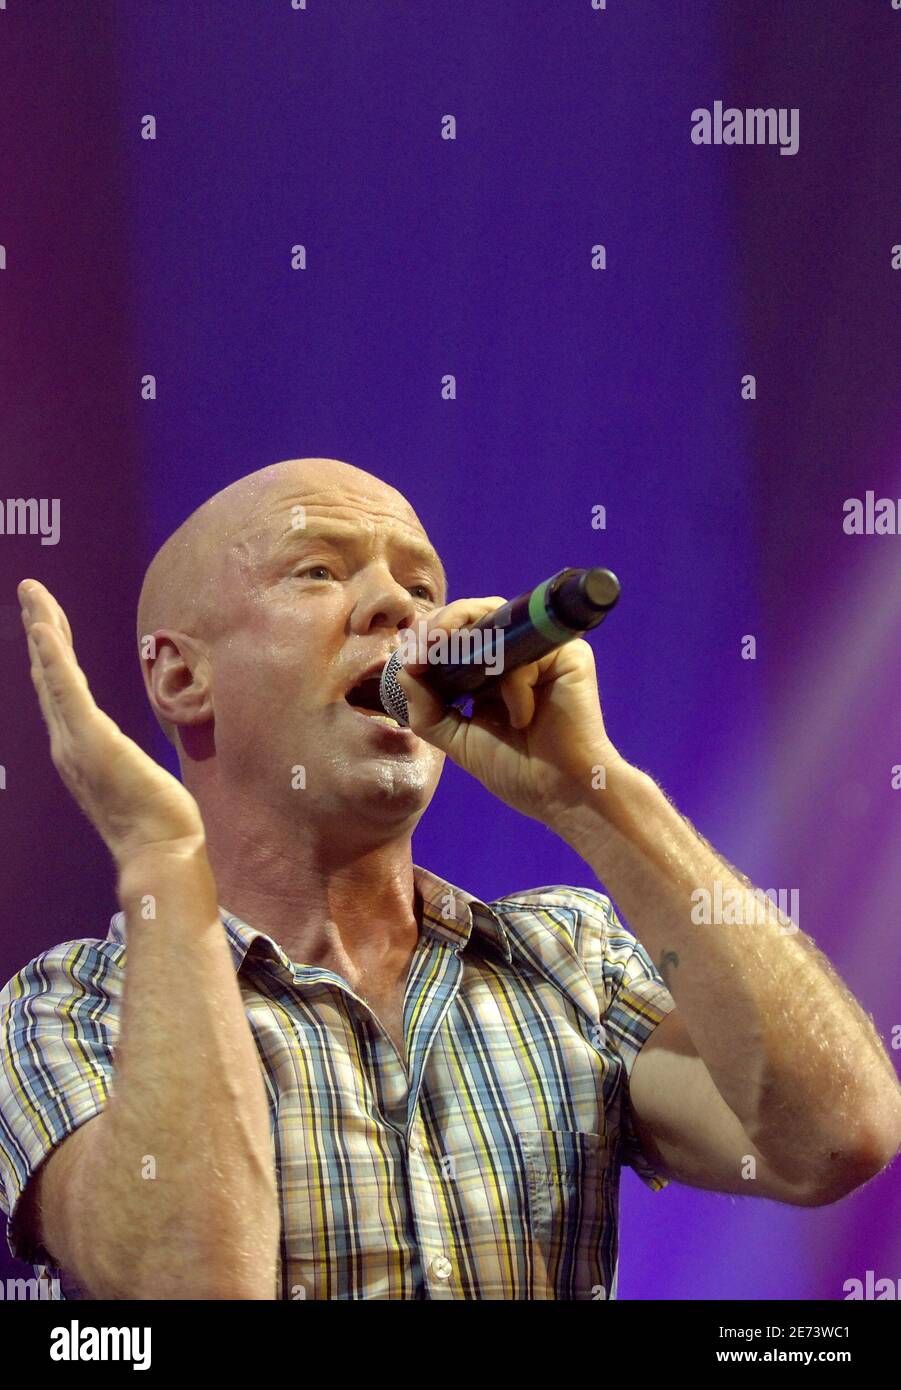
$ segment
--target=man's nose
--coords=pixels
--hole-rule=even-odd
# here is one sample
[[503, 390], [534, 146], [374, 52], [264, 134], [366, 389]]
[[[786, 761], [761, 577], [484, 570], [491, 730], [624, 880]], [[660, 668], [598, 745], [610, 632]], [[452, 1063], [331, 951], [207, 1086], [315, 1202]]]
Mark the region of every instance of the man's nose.
[[416, 607], [414, 597], [388, 573], [382, 576], [371, 576], [362, 588], [351, 616], [351, 626], [354, 631], [366, 632], [375, 627], [385, 627], [395, 630], [412, 627], [415, 623]]

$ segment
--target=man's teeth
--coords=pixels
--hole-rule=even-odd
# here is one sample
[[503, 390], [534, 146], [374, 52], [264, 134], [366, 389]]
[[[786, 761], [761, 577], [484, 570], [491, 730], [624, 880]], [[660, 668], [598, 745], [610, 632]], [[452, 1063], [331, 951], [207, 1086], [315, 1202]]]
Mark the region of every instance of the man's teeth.
[[400, 727], [397, 720], [386, 713], [381, 713], [365, 709], [361, 711], [372, 719], [382, 722], [395, 727]]

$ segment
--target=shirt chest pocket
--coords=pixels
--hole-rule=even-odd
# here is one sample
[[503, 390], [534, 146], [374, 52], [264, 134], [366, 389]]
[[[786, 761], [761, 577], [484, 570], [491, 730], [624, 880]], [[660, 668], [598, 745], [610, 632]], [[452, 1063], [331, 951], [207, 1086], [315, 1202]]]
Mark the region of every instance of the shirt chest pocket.
[[582, 1131], [528, 1130], [517, 1134], [517, 1144], [527, 1187], [530, 1236], [550, 1256], [563, 1249], [587, 1251], [597, 1244], [603, 1225], [609, 1154], [604, 1135]]

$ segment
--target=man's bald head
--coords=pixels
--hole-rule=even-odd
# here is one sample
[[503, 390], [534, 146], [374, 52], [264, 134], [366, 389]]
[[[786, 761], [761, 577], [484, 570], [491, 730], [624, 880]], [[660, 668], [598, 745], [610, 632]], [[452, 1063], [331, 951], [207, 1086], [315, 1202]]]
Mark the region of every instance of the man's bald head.
[[[227, 566], [237, 558], [247, 566], [280, 531], [305, 528], [307, 518], [326, 511], [351, 518], [358, 514], [376, 523], [380, 515], [394, 519], [429, 544], [414, 509], [396, 489], [363, 470], [336, 459], [304, 458], [271, 464], [230, 484], [198, 507], [158, 550], [146, 572], [138, 602], [137, 627], [139, 646], [143, 654], [149, 638], [162, 629], [179, 632], [208, 645], [228, 629], [228, 613], [224, 598]], [[154, 712], [169, 741], [177, 747], [173, 726]], [[438, 567], [446, 593], [446, 581], [439, 560]]]

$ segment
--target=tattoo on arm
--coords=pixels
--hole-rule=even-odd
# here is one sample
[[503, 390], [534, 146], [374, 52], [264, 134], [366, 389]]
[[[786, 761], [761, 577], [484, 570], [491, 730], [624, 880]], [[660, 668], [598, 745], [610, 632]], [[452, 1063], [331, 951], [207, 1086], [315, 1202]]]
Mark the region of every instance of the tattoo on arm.
[[679, 963], [679, 958], [676, 952], [670, 950], [663, 953], [658, 968], [666, 986], [669, 989], [671, 982], [667, 972], [670, 965], [674, 969], [678, 967]]

